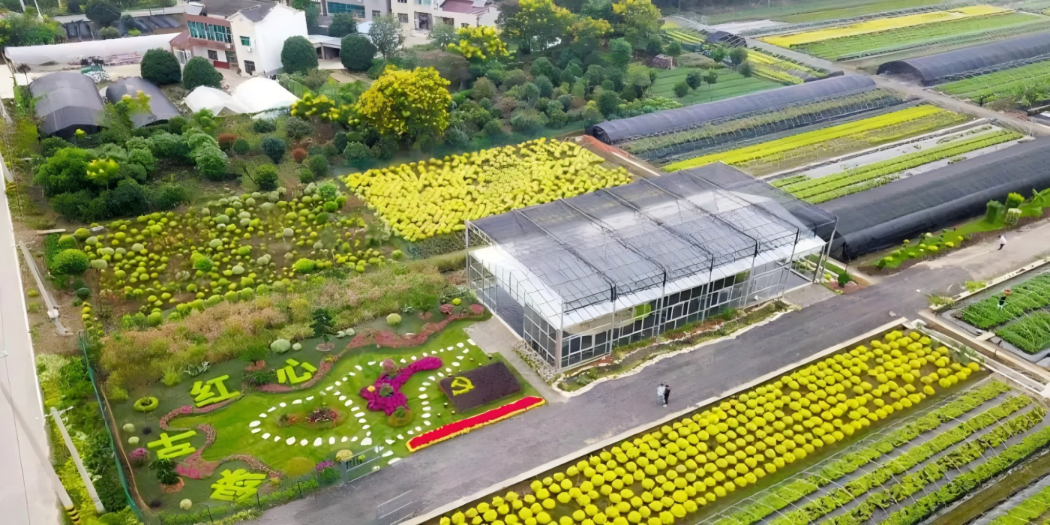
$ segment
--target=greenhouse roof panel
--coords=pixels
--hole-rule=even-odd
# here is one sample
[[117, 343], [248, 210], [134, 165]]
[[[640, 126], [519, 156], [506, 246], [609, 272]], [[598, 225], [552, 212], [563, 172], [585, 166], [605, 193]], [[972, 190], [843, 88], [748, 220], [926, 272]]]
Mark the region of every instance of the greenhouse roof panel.
[[962, 78], [967, 75], [974, 75], [1024, 64], [1036, 60], [1050, 58], [1050, 31], [1019, 37], [979, 46], [965, 48], [918, 58], [887, 62], [880, 65], [877, 74], [905, 74], [917, 76], [924, 85]]

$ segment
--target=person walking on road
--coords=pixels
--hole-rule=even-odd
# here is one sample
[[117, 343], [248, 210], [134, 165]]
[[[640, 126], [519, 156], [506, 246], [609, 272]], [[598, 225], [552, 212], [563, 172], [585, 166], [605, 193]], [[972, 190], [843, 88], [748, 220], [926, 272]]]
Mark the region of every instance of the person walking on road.
[[661, 404], [662, 406], [666, 406], [666, 385], [660, 383], [657, 388], [658, 404]]
[[669, 385], [664, 385], [663, 400], [663, 406], [665, 407], [668, 405], [671, 389]]
[[998, 250], [1002, 250], [1005, 246], [1007, 242], [1006, 238], [1004, 234], [1000, 234], [999, 239], [1000, 246], [999, 246]]

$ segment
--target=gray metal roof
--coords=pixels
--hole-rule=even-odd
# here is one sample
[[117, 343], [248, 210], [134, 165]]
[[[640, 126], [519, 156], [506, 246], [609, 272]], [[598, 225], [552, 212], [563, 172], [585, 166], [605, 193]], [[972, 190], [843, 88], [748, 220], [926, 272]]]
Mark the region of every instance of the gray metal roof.
[[917, 76], [924, 85], [959, 79], [966, 75], [975, 75], [1021, 65], [1038, 60], [1050, 59], [1050, 32], [1014, 38], [994, 43], [917, 58], [887, 62], [879, 66], [878, 74], [905, 74]]
[[272, 9], [276, 4], [276, 2], [261, 0], [202, 0], [205, 7], [204, 12], [210, 16], [219, 16], [227, 19], [238, 11], [251, 21], [256, 22], [261, 21]]
[[608, 144], [614, 144], [628, 140], [696, 128], [712, 121], [736, 115], [773, 110], [789, 105], [830, 97], [865, 92], [876, 88], [875, 81], [865, 76], [842, 76], [750, 94], [718, 101], [662, 111], [630, 118], [603, 122], [587, 128], [587, 133]]
[[93, 81], [88, 77], [78, 72], [56, 72], [36, 79], [30, 83], [29, 88], [31, 95], [38, 100], [35, 105], [35, 113], [43, 122], [41, 133], [48, 135], [58, 134], [64, 136], [71, 136], [77, 128], [86, 131], [94, 131], [100, 126], [103, 116], [103, 102]]
[[106, 89], [106, 98], [112, 103], [117, 103], [125, 94], [134, 97], [141, 91], [150, 97], [150, 113], [136, 113], [131, 116], [131, 120], [136, 128], [166, 121], [171, 118], [181, 114], [173, 103], [166, 97], [161, 89], [151, 82], [138, 77], [120, 79]]

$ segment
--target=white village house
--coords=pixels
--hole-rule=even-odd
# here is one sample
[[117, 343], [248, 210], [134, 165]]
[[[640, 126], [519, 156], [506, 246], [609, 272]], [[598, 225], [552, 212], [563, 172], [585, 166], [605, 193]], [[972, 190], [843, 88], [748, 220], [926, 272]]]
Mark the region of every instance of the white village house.
[[492, 0], [390, 0], [390, 11], [395, 14], [405, 31], [413, 31], [428, 32], [437, 24], [451, 25], [457, 28], [483, 26], [495, 26], [499, 11]]
[[278, 2], [254, 0], [203, 0], [203, 2], [188, 2], [185, 18], [189, 29], [171, 40], [172, 51], [181, 63], [185, 64], [191, 57], [202, 56], [211, 61], [215, 67], [230, 69], [245, 75], [274, 76], [282, 71], [280, 56], [285, 40], [294, 36], [308, 37], [305, 13]]

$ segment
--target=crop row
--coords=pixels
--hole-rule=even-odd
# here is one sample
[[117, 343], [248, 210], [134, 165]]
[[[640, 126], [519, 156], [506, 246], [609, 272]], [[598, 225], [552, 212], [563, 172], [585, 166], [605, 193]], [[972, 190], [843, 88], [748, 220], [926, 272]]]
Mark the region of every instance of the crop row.
[[871, 131], [941, 114], [951, 115], [951, 113], [931, 105], [921, 105], [886, 114], [800, 134], [725, 152], [712, 154], [671, 164], [664, 168], [670, 171], [701, 166], [719, 161], [732, 165], [739, 165], [767, 157], [772, 157], [801, 148], [845, 137], [865, 134]]
[[1047, 85], [1050, 81], [1050, 60], [1047, 60], [1005, 70], [964, 79], [940, 85], [936, 89], [944, 93], [964, 99], [977, 100], [982, 99], [986, 103], [1011, 93], [1026, 86], [1039, 85]]
[[998, 381], [992, 381], [982, 386], [968, 391], [959, 398], [901, 427], [875, 443], [860, 450], [852, 450], [842, 458], [822, 468], [819, 475], [808, 475], [781, 485], [752, 504], [718, 521], [716, 525], [751, 525], [803, 498], [823, 487], [877, 460], [899, 448], [908, 444], [920, 435], [937, 430], [943, 424], [952, 421], [1011, 390], [1010, 386]]
[[666, 34], [673, 40], [675, 40], [683, 44], [689, 44], [696, 45], [703, 44], [706, 40], [702, 34], [688, 29], [678, 28], [670, 28], [665, 30]]
[[1050, 487], [1047, 487], [1039, 492], [1027, 498], [1015, 507], [1011, 508], [1004, 514], [991, 521], [989, 525], [1024, 525], [1050, 511]]
[[1009, 294], [1005, 296], [1005, 303], [1001, 309], [999, 303], [1004, 294], [1000, 293], [969, 305], [962, 310], [961, 317], [965, 322], [983, 330], [987, 330], [1007, 322], [1028, 312], [1045, 307], [1050, 303], [1050, 274], [1042, 274], [1027, 280], [1011, 288]]
[[729, 140], [739, 140], [741, 136], [758, 136], [803, 126], [859, 111], [884, 107], [900, 103], [900, 97], [894, 93], [886, 90], [877, 89], [862, 93], [839, 97], [814, 103], [788, 107], [774, 111], [748, 115], [725, 120], [690, 129], [664, 135], [643, 138], [625, 143], [617, 146], [637, 155], [643, 155], [650, 152], [694, 143], [699, 147], [707, 147]]
[[996, 447], [1016, 436], [1024, 434], [1042, 422], [1046, 411], [1039, 405], [1032, 410], [1000, 425], [987, 434], [954, 449], [934, 462], [925, 466], [916, 472], [904, 476], [900, 481], [886, 489], [873, 494], [846, 513], [824, 521], [822, 525], [853, 525], [868, 522], [877, 511], [887, 509], [943, 478], [949, 470], [957, 470], [982, 456], [985, 451]]
[[816, 204], [832, 199], [827, 195], [837, 190], [878, 178], [885, 183], [897, 178], [896, 174], [906, 170], [1019, 138], [1021, 134], [1006, 130], [999, 131], [967, 138], [959, 142], [946, 144], [846, 170], [840, 173], [783, 186], [784, 190], [803, 200]]
[[1014, 27], [1040, 21], [1035, 15], [1014, 13], [993, 16], [966, 18], [872, 34], [854, 36], [822, 41], [798, 46], [800, 51], [831, 60], [844, 60], [875, 52], [880, 53], [939, 43], [940, 41], [968, 34], [980, 34], [1003, 28]]
[[1050, 444], [1050, 427], [1046, 427], [1026, 437], [1021, 442], [1007, 448], [1001, 453], [982, 463], [968, 472], [960, 475], [933, 493], [925, 495], [914, 503], [891, 514], [883, 523], [887, 525], [912, 525], [922, 521], [942, 508], [971, 493], [975, 489], [1026, 458]]
[[803, 525], [820, 518], [847, 504], [876, 487], [880, 487], [892, 479], [903, 474], [937, 454], [963, 441], [973, 434], [1005, 418], [1031, 404], [1032, 400], [1026, 396], [1018, 396], [1008, 400], [968, 421], [961, 423], [921, 445], [912, 448], [893, 460], [877, 468], [872, 472], [857, 478], [800, 508], [772, 521], [773, 525]]
[[1029, 354], [1034, 354], [1050, 347], [1050, 313], [1041, 310], [1029, 314], [997, 330], [995, 334]]
[[1005, 9], [989, 6], [973, 6], [957, 9], [928, 12], [894, 17], [878, 18], [845, 26], [826, 28], [788, 35], [764, 37], [760, 39], [771, 44], [783, 47], [794, 47], [812, 43], [874, 33], [878, 33], [905, 28], [973, 17], [1001, 14], [1010, 11]]

